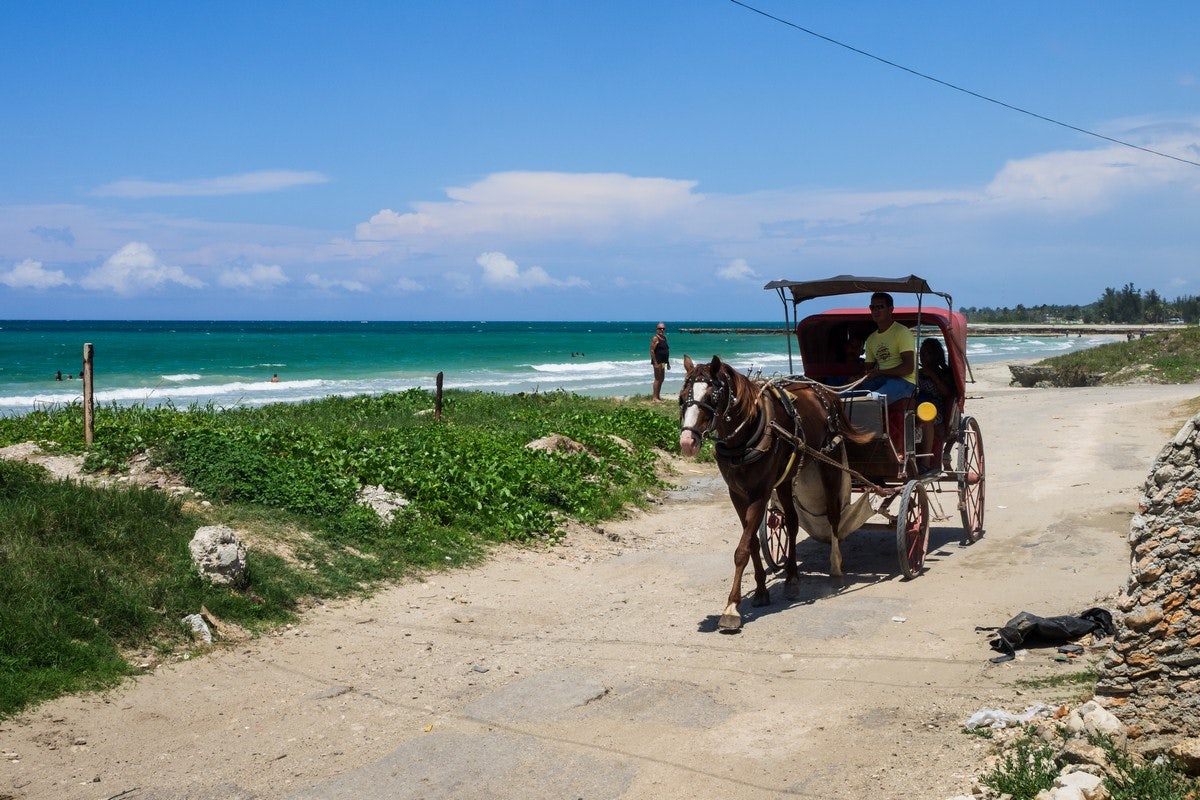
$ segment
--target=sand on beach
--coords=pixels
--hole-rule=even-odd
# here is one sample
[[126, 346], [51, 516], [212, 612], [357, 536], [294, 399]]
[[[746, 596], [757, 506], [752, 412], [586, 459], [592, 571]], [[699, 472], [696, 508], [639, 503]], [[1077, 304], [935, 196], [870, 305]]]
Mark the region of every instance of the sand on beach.
[[986, 707], [1014, 711], [1072, 690], [1035, 689], [1022, 682], [1080, 671], [1083, 664], [1055, 662], [1053, 651], [1033, 650], [1009, 663], [993, 664], [982, 626], [998, 626], [1022, 610], [1044, 615], [1068, 614], [1108, 602], [1128, 578], [1127, 528], [1153, 457], [1193, 412], [1200, 385], [1028, 390], [1008, 385], [1007, 363], [976, 366], [966, 409], [981, 425], [986, 459], [986, 535], [974, 545], [962, 546], [954, 492], [937, 494], [927, 571], [912, 581], [900, 580], [893, 535], [870, 531], [853, 533], [842, 548], [846, 575], [842, 584], [827, 577], [828, 549], [807, 539], [800, 547], [803, 597], [786, 603], [774, 577], [773, 605], [758, 610], [743, 602], [746, 625], [736, 636], [714, 632], [732, 573], [737, 523], [714, 466], [677, 461], [679, 490], [625, 520], [572, 531], [562, 546], [544, 550], [505, 549], [479, 568], [432, 576], [358, 601], [330, 602], [312, 611], [300, 625], [156, 670], [109, 693], [60, 699], [0, 725], [0, 797], [34, 800], [277, 798], [777, 798], [944, 798], [968, 792], [992, 744], [961, 731], [968, 716]]

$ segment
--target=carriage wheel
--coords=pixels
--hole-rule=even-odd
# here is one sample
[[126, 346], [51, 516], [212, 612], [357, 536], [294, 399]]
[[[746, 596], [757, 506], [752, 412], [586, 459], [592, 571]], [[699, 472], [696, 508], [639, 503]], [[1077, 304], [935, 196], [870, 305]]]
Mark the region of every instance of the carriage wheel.
[[965, 415], [960, 422], [959, 437], [958, 470], [957, 474], [959, 506], [964, 533], [964, 543], [972, 543], [979, 540], [984, 531], [985, 489], [985, 473], [984, 450], [979, 425], [975, 418]]
[[762, 554], [766, 568], [771, 571], [779, 571], [785, 567], [787, 552], [787, 534], [785, 517], [778, 497], [773, 491], [759, 528], [759, 537]]
[[923, 566], [927, 549], [930, 520], [928, 497], [924, 483], [914, 480], [908, 482], [902, 494], [896, 520], [896, 534], [900, 568], [904, 578], [913, 578], [919, 574]]

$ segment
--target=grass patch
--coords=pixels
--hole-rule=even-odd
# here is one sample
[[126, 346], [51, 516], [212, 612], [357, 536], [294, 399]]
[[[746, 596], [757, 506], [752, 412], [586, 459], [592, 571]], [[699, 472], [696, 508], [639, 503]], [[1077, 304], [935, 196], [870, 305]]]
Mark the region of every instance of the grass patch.
[[187, 544], [198, 524], [180, 511], [179, 503], [156, 491], [137, 489], [93, 489], [51, 480], [40, 467], [0, 461], [0, 647], [0, 716], [66, 692], [109, 687], [131, 672], [120, 654], [123, 650], [150, 645], [167, 648], [185, 638], [178, 619], [204, 605], [216, 613], [252, 626], [275, 625], [289, 618], [295, 595], [305, 589], [269, 558], [256, 560], [252, 585], [268, 599], [255, 601], [201, 582], [191, 565]]
[[[422, 572], [473, 563], [495, 543], [553, 544], [567, 519], [591, 523], [613, 518], [664, 485], [657, 472], [660, 452], [675, 448], [679, 431], [672, 406], [577, 397], [564, 393], [504, 396], [472, 392], [447, 392], [441, 421], [433, 419], [431, 395], [415, 390], [376, 397], [351, 397], [253, 409], [109, 407], [95, 410], [96, 444], [86, 454], [85, 469], [100, 471], [122, 467], [131, 455], [145, 452], [214, 502], [211, 508], [181, 503], [153, 490], [100, 488], [50, 480], [40, 467], [0, 461], [0, 717], [64, 693], [112, 686], [131, 672], [120, 654], [134, 648], [166, 650], [189, 643], [179, 618], [205, 607], [222, 619], [258, 632], [291, 619], [306, 598], [354, 594]], [[196, 576], [187, 546], [197, 527], [224, 523], [244, 532], [251, 555], [249, 585], [240, 591], [213, 588]], [[0, 447], [31, 440], [59, 453], [83, 453], [81, 407], [74, 405], [0, 420]], [[356, 502], [363, 486], [380, 486], [409, 500], [389, 523]], [[536, 451], [524, 444], [552, 433], [562, 434], [585, 446], [580, 453]]]
[[1083, 702], [1093, 696], [1097, 677], [1095, 664], [1093, 663], [1082, 669], [1038, 678], [1020, 679], [1014, 682], [1017, 687], [1031, 691], [1041, 691], [1050, 690], [1055, 696], [1055, 702], [1068, 704]]
[[1200, 379], [1200, 327], [1188, 326], [1173, 330], [1156, 332], [1134, 340], [1106, 344], [1042, 360], [1037, 365], [1054, 367], [1067, 376], [1100, 374], [1104, 376], [1101, 383], [1111, 385], [1137, 382], [1160, 383], [1190, 383]]
[[1028, 727], [1017, 740], [1003, 753], [1000, 763], [992, 770], [981, 777], [979, 783], [1000, 793], [1010, 795], [1013, 800], [1032, 800], [1040, 790], [1052, 788], [1054, 778], [1059, 774], [1059, 767], [1055, 760], [1056, 750], [1051, 744], [1038, 738]]
[[1109, 737], [1095, 736], [1090, 741], [1105, 750], [1112, 768], [1105, 783], [1110, 795], [1110, 800], [1193, 800], [1200, 789], [1200, 784], [1184, 775], [1169, 757], [1147, 761], [1138, 759], [1114, 743]]

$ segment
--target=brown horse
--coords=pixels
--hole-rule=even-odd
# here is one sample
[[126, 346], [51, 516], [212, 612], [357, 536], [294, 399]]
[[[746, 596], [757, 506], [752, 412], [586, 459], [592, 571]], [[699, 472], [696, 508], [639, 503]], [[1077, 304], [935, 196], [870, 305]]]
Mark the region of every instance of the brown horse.
[[[766, 606], [770, 600], [757, 534], [773, 490], [777, 493], [784, 513], [788, 536], [784, 596], [798, 597], [799, 576], [795, 555], [795, 542], [799, 521], [793, 498], [792, 480], [804, 464], [809, 477], [815, 472], [824, 491], [825, 514], [833, 532], [839, 531], [846, 474], [836, 463], [844, 463], [844, 438], [863, 444], [872, 436], [851, 426], [835, 393], [816, 383], [796, 383], [785, 390], [770, 382], [749, 380], [716, 356], [707, 365], [698, 365], [684, 355], [685, 379], [680, 394], [680, 448], [685, 456], [695, 456], [706, 436], [713, 438], [718, 466], [744, 529], [734, 555], [734, 581], [718, 626], [725, 630], [739, 630], [743, 621], [738, 609], [743, 574], [748, 561], [753, 560], [756, 587], [753, 596], [753, 606]], [[831, 540], [836, 554], [838, 535]], [[824, 453], [834, 464], [816, 456]]]

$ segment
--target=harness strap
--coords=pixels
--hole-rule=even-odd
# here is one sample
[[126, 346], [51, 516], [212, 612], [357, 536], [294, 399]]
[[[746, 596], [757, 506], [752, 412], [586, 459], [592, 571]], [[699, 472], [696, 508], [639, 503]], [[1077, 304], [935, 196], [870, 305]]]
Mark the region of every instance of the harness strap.
[[772, 490], [777, 489], [785, 480], [796, 460], [799, 449], [795, 447], [793, 447], [787, 463], [781, 473], [779, 479], [772, 485]]
[[[761, 393], [756, 402], [759, 408], [758, 425], [746, 444], [738, 448], [732, 448], [719, 441], [714, 441], [714, 453], [718, 459], [735, 466], [740, 466], [753, 463], [768, 453], [772, 445], [773, 416], [770, 403], [762, 403]], [[739, 432], [735, 430], [731, 436]]]

